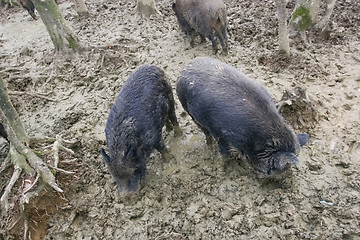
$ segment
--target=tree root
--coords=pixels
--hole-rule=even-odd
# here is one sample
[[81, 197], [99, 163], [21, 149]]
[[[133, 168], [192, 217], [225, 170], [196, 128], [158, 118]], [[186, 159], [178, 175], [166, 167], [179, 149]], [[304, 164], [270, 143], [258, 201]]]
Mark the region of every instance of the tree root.
[[73, 156], [74, 152], [71, 149], [64, 147], [62, 143], [63, 141], [60, 135], [57, 135], [56, 137], [56, 141], [55, 141], [53, 146], [54, 158], [55, 162], [54, 163], [54, 167], [57, 168], [59, 161], [59, 150], [62, 149], [72, 154]]
[[[11, 103], [2, 80], [0, 78], [0, 121], [7, 135], [7, 139], [10, 143], [9, 156], [14, 167], [14, 172], [0, 200], [1, 207], [2, 205], [8, 213], [9, 207], [8, 197], [13, 187], [20, 177], [22, 172], [36, 177], [35, 181], [25, 180], [25, 185], [20, 197], [20, 211], [21, 215], [20, 219], [24, 219], [24, 239], [31, 238], [29, 230], [29, 219], [25, 212], [26, 206], [31, 200], [33, 198], [39, 195], [48, 184], [50, 186], [58, 192], [64, 192], [57, 184], [55, 178], [55, 173], [53, 174], [49, 168], [69, 174], [74, 173], [63, 170], [57, 167], [59, 160], [59, 150], [62, 149], [73, 154], [73, 151], [63, 146], [61, 137], [57, 135], [55, 140], [47, 138], [43, 141], [50, 142], [54, 142], [52, 149], [54, 154], [55, 166], [51, 167], [44, 163], [42, 159], [38, 157], [30, 147], [31, 140], [35, 143], [35, 140], [40, 142], [40, 139], [30, 139], [24, 129], [16, 111]], [[35, 190], [29, 192], [37, 183], [40, 178], [42, 180]], [[2, 171], [9, 164], [5, 161], [1, 169]], [[11, 226], [15, 226], [16, 223]]]
[[22, 170], [20, 167], [16, 166], [14, 167], [14, 171], [9, 183], [8, 184], [6, 187], [4, 192], [0, 200], [6, 212], [7, 212], [9, 208], [8, 197], [9, 194], [12, 188], [17, 181], [22, 171]]
[[[29, 230], [29, 218], [25, 211], [26, 209], [26, 204], [29, 204], [32, 199], [40, 195], [47, 185], [46, 181], [43, 181], [37, 186], [35, 190], [32, 190], [38, 182], [41, 177], [42, 181], [43, 179], [42, 175], [38, 173], [36, 174], [35, 171], [27, 162], [25, 156], [18, 153], [13, 145], [11, 143], [9, 155], [14, 165], [14, 171], [12, 176], [2, 196], [0, 201], [6, 212], [9, 210], [9, 206], [8, 197], [13, 187], [18, 180], [23, 170], [24, 171], [36, 175], [36, 178], [32, 183], [30, 180], [25, 180], [25, 186], [23, 192], [21, 193], [19, 209], [20, 209], [20, 217], [9, 229], [13, 228], [19, 220], [23, 220], [24, 227], [24, 231], [23, 235], [24, 239], [31, 239], [31, 233]], [[64, 150], [67, 152], [74, 154], [74, 153], [71, 149], [64, 147], [62, 142], [64, 142], [58, 134], [55, 139], [46, 138], [42, 141], [39, 139], [32, 139], [38, 142], [46, 142], [53, 141], [52, 151], [54, 159], [54, 166], [47, 165], [46, 167], [53, 169], [57, 172], [61, 172], [65, 174], [75, 174], [75, 172], [65, 170], [57, 167], [59, 160], [59, 151]], [[66, 143], [72, 143], [71, 141]], [[52, 186], [56, 190], [56, 189]]]
[[[8, 196], [13, 186], [18, 179], [20, 175], [23, 170], [27, 173], [33, 175], [35, 171], [31, 168], [29, 164], [28, 165], [24, 156], [18, 153], [13, 145], [11, 145], [10, 150], [10, 155], [12, 159], [14, 166], [14, 171], [11, 179], [7, 186], [3, 195], [0, 202], [4, 205], [7, 212], [8, 208], [8, 201], [7, 203]], [[33, 140], [36, 140], [36, 142], [43, 142], [53, 141], [52, 151], [54, 159], [54, 167], [48, 164], [47, 167], [52, 169], [58, 172], [61, 172], [65, 174], [75, 174], [75, 172], [69, 171], [63, 170], [65, 169], [58, 168], [59, 158], [59, 151], [64, 150], [69, 153], [74, 154], [72, 150], [64, 146], [62, 142], [65, 142], [60, 135], [56, 135], [56, 140], [49, 138], [47, 138], [43, 141], [37, 138]], [[27, 193], [30, 189], [34, 187], [37, 182], [42, 175], [38, 173], [34, 182], [31, 183], [31, 186], [24, 190], [22, 194], [24, 199], [25, 199], [24, 203], [29, 203], [29, 199], [39, 194], [37, 193], [42, 190], [46, 185], [42, 183], [34, 192]], [[59, 192], [63, 191], [59, 188], [62, 191], [59, 191], [51, 185], [52, 187]], [[65, 141], [68, 143], [72, 143], [74, 142]]]
[[1, 173], [7, 169], [9, 166], [10, 168], [10, 159], [11, 158], [7, 157], [2, 164], [0, 168], [0, 173]]
[[34, 97], [36, 97], [44, 99], [48, 101], [56, 102], [56, 100], [48, 97], [45, 97], [53, 92], [45, 93], [33, 93], [29, 92], [13, 91], [9, 91], [8, 94], [11, 95], [28, 95]]

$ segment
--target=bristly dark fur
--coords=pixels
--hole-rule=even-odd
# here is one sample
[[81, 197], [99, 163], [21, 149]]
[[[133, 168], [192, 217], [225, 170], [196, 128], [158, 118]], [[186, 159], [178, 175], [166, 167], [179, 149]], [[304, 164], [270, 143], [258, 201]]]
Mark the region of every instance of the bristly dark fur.
[[120, 191], [137, 191], [139, 182], [145, 175], [146, 171], [146, 161], [150, 154], [154, 148], [161, 152], [164, 156], [166, 150], [162, 140], [162, 129], [165, 124], [178, 127], [174, 106], [174, 101], [171, 87], [165, 78], [164, 72], [159, 67], [148, 65], [144, 65], [137, 68], [128, 78], [110, 111], [105, 130], [109, 154], [106, 154], [105, 150], [101, 148], [101, 154], [111, 173], [118, 185]]
[[178, 20], [179, 25], [184, 32], [189, 36], [190, 40], [190, 45], [193, 46], [196, 35], [199, 34], [203, 42], [207, 38], [211, 41], [213, 50], [216, 53], [218, 49], [217, 46], [216, 36], [221, 43], [223, 52], [227, 55], [227, 27], [228, 23], [227, 20], [226, 7], [223, 0], [176, 0], [176, 3], [173, 3], [172, 7]]
[[0, 123], [0, 136], [1, 136], [7, 140], [8, 141], [9, 141], [8, 138], [8, 136], [3, 125], [3, 124]]
[[298, 139], [284, 121], [278, 112], [270, 95], [259, 83], [247, 77], [235, 68], [215, 59], [204, 57], [194, 59], [182, 70], [178, 79], [176, 90], [180, 101], [185, 109], [206, 134], [211, 136], [217, 141], [220, 153], [227, 156], [232, 148], [237, 149], [245, 154], [248, 161], [257, 173], [269, 177], [277, 175], [287, 170], [289, 166], [297, 163], [297, 157], [300, 147]]
[[37, 20], [37, 18], [35, 14], [35, 7], [32, 1], [30, 0], [19, 0], [21, 6], [28, 11], [28, 12], [34, 20]]

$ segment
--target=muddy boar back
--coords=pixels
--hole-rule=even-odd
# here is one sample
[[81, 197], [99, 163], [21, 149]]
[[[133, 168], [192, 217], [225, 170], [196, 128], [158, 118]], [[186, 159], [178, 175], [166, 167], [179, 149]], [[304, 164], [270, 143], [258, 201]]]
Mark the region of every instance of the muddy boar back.
[[228, 157], [232, 153], [243, 155], [253, 168], [260, 178], [281, 178], [286, 177], [291, 165], [297, 164], [300, 145], [304, 145], [308, 138], [308, 134], [295, 135], [277, 111], [271, 96], [261, 85], [254, 80], [247, 77], [237, 69], [213, 58], [202, 57], [193, 59], [181, 72], [178, 78], [176, 89], [179, 99], [184, 108], [200, 127], [207, 136], [216, 140], [221, 154]]
[[194, 39], [197, 32], [201, 37], [203, 41], [206, 36], [211, 42], [213, 50], [216, 54], [218, 47], [217, 49], [216, 35], [219, 40], [222, 46], [222, 50], [226, 55], [228, 50], [227, 43], [227, 30], [228, 22], [227, 24], [226, 6], [222, 0], [177, 0], [173, 5], [173, 9], [178, 20], [178, 22], [183, 31], [190, 37], [191, 45], [193, 47]]
[[100, 152], [119, 188], [120, 192], [137, 191], [139, 187], [139, 183], [146, 173], [146, 162], [153, 149], [157, 149], [165, 159], [168, 154], [162, 139], [162, 129], [165, 123], [168, 130], [174, 129], [175, 131], [179, 131], [178, 123], [176, 118], [174, 106], [174, 100], [171, 86], [165, 77], [165, 72], [156, 66], [148, 65], [142, 65], [134, 70], [125, 83], [110, 111], [106, 125], [105, 132], [109, 155], [102, 148]]

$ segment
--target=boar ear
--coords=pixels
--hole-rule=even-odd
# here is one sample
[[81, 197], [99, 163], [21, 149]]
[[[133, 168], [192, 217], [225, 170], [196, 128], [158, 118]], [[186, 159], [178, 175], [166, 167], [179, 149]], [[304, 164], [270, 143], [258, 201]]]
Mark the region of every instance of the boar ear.
[[304, 133], [302, 134], [297, 134], [297, 136], [300, 146], [303, 146], [308, 142], [309, 138], [309, 134]]
[[275, 153], [274, 160], [274, 165], [275, 169], [280, 170], [284, 170], [290, 166], [291, 165], [295, 165], [298, 163], [298, 159], [296, 155], [294, 153], [286, 152], [277, 152], [279, 153]]
[[103, 148], [101, 148], [100, 152], [106, 164], [108, 164], [110, 161], [110, 157], [108, 156]]

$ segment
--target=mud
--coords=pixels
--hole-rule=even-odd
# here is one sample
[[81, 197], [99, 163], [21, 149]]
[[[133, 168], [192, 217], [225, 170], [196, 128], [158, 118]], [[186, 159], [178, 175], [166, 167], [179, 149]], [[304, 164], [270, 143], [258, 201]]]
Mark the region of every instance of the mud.
[[[0, 18], [0, 74], [10, 91], [22, 91], [42, 95], [12, 94], [11, 98], [29, 135], [39, 137], [54, 137], [59, 133], [64, 139], [76, 142], [71, 147], [75, 154], [60, 153], [60, 168], [77, 173], [72, 175], [58, 173], [57, 180], [65, 194], [58, 194], [49, 189], [26, 207], [33, 239], [273, 239], [359, 239], [360, 193], [360, 32], [360, 3], [355, 0], [338, 0], [331, 21], [331, 28], [326, 39], [313, 34], [309, 36], [307, 45], [294, 34], [291, 44], [291, 58], [284, 58], [277, 53], [277, 21], [274, 1], [227, 1], [229, 26], [229, 55], [213, 55], [210, 42], [190, 48], [185, 34], [180, 32], [169, 0], [156, 1], [161, 14], [144, 20], [136, 14], [136, 1], [99, 1], [91, 0], [86, 2], [91, 16], [87, 18], [78, 18], [72, 2], [60, 1], [60, 9], [87, 49], [82, 55], [65, 56], [54, 53], [52, 43], [41, 20], [34, 21], [28, 13], [20, 7], [2, 11]], [[306, 132], [310, 134], [309, 144], [301, 149], [299, 165], [293, 168], [293, 174], [287, 183], [261, 182], [242, 160], [235, 159], [224, 162], [214, 146], [213, 150], [205, 144], [205, 137], [182, 108], [175, 95], [176, 109], [183, 136], [178, 138], [164, 131], [166, 144], [174, 158], [166, 163], [156, 151], [149, 158], [147, 175], [138, 194], [120, 195], [116, 185], [99, 154], [99, 149], [105, 146], [104, 128], [109, 110], [127, 77], [139, 64], [153, 64], [162, 68], [169, 78], [174, 89], [177, 76], [184, 65], [196, 56], [211, 56], [236, 67], [265, 86], [277, 102], [281, 102], [284, 92], [293, 93], [296, 86], [306, 90], [306, 98], [288, 98], [283, 109], [284, 117], [297, 133]], [[13, 211], [5, 213], [2, 209], [0, 239], [22, 239], [23, 221], [19, 220], [18, 195], [26, 176], [22, 175], [11, 196]], [[1, 195], [11, 175], [13, 169], [9, 168], [0, 175]], [[51, 154], [44, 159], [51, 162]]]

